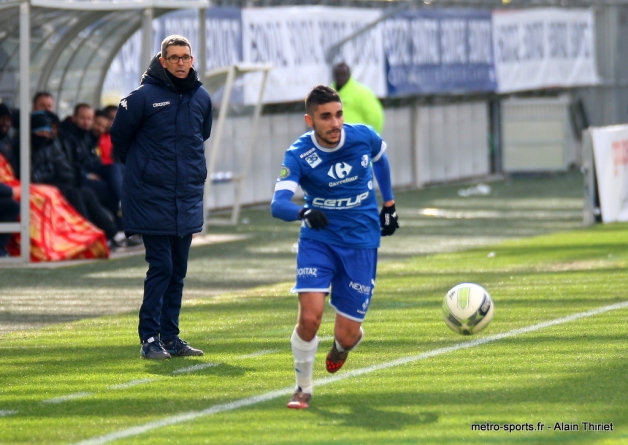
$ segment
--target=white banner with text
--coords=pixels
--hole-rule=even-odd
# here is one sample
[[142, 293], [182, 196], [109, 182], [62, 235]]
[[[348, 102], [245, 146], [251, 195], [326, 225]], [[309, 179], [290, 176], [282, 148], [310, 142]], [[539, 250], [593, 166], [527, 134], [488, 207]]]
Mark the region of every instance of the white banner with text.
[[506, 11], [502, 10], [493, 11], [493, 45], [497, 78], [498, 92], [503, 93], [544, 88], [581, 86], [598, 84], [599, 80], [596, 68], [594, 30], [594, 13], [592, 9], [575, 9], [543, 8], [539, 9]]
[[[264, 103], [304, 100], [310, 89], [317, 84], [331, 84], [330, 66], [326, 62], [327, 52], [332, 45], [378, 19], [382, 13], [380, 9], [327, 7], [321, 6], [247, 8], [242, 10], [242, 54], [244, 63], [271, 63], [274, 67], [269, 76], [264, 98]], [[334, 62], [345, 61], [351, 68], [353, 77], [370, 87], [379, 98], [387, 96], [382, 35], [378, 25], [343, 46], [339, 55], [334, 58]], [[249, 74], [245, 83], [245, 103], [255, 103], [261, 80], [261, 74]]]

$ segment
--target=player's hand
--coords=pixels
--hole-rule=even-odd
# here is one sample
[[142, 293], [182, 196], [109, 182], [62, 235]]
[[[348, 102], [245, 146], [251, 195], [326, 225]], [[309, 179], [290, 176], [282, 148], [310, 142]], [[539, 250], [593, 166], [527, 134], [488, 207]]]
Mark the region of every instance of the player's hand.
[[325, 213], [320, 210], [314, 209], [309, 209], [303, 208], [300, 212], [300, 218], [306, 223], [308, 227], [315, 230], [319, 230], [325, 228], [329, 223]]
[[394, 203], [390, 206], [383, 206], [379, 216], [380, 220], [381, 234], [383, 236], [388, 236], [393, 235], [397, 228], [399, 228], [397, 215]]

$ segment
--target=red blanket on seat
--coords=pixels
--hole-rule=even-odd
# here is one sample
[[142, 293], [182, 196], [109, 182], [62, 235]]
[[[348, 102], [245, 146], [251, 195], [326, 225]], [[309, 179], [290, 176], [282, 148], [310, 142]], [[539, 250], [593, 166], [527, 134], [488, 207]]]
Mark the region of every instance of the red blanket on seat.
[[[105, 234], [79, 214], [65, 199], [61, 193], [56, 187], [40, 184], [32, 184], [29, 189], [30, 193], [30, 236], [31, 240], [30, 253], [31, 261], [53, 261], [79, 259], [109, 258], [109, 251]], [[21, 193], [20, 182], [15, 176], [11, 166], [5, 157], [0, 153], [0, 181], [12, 187], [15, 199], [19, 201]], [[20, 234], [14, 234], [9, 242], [8, 251], [11, 255], [20, 255]]]

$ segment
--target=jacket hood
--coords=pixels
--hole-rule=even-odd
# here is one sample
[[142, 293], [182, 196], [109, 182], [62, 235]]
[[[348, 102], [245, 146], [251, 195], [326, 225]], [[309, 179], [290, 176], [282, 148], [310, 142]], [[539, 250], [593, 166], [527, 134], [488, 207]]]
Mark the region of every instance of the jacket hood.
[[[148, 68], [144, 73], [141, 78], [140, 84], [151, 83], [159, 83], [168, 88], [176, 91], [175, 87], [167, 76], [166, 71], [162, 66], [159, 60], [161, 56], [161, 52], [158, 52], [151, 61]], [[190, 73], [194, 78], [196, 82], [200, 85], [200, 82], [198, 78], [197, 73], [193, 67], [191, 67]]]

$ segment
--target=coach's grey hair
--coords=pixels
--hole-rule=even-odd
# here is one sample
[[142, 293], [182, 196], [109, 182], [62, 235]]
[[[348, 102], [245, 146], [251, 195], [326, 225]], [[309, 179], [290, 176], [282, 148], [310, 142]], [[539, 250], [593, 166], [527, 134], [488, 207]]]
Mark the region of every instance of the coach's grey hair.
[[162, 41], [161, 46], [161, 57], [165, 58], [167, 53], [167, 48], [174, 45], [177, 46], [187, 46], [190, 50], [190, 55], [192, 52], [190, 41], [186, 37], [179, 35], [175, 34], [167, 37]]

